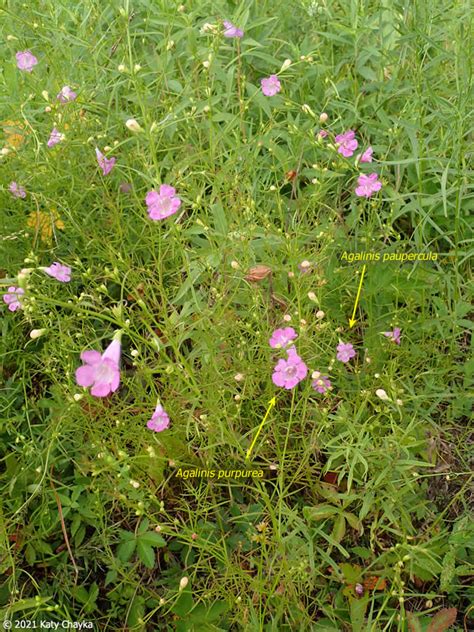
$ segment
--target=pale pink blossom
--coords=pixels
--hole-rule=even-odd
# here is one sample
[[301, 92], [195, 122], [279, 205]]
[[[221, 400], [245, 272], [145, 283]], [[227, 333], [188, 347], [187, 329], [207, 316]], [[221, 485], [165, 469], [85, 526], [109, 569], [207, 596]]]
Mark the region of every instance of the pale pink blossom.
[[17, 68], [27, 72], [32, 72], [33, 68], [38, 62], [37, 58], [28, 50], [24, 51], [16, 52]]
[[163, 408], [161, 404], [157, 404], [156, 408], [151, 418], [147, 423], [147, 427], [152, 430], [156, 432], [160, 432], [168, 428], [170, 423], [170, 419], [168, 415]]
[[105, 397], [118, 389], [120, 381], [120, 367], [119, 369], [121, 351], [120, 334], [112, 341], [102, 355], [97, 350], [87, 350], [82, 352], [80, 357], [84, 364], [76, 370], [76, 378], [77, 384], [86, 388], [91, 387], [91, 394], [95, 397]]

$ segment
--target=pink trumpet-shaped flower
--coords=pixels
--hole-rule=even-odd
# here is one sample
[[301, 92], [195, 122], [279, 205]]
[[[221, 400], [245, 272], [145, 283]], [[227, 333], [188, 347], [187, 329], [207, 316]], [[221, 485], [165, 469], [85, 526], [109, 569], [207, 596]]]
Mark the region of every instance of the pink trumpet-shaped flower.
[[111, 171], [116, 163], [116, 157], [107, 158], [102, 154], [98, 148], [95, 149], [97, 159], [99, 166], [102, 170], [104, 176], [108, 175]]
[[64, 137], [62, 133], [61, 134], [57, 128], [53, 128], [48, 141], [46, 145], [50, 148], [54, 146], [62, 141]]
[[93, 350], [87, 350], [82, 352], [80, 357], [84, 364], [76, 370], [76, 380], [79, 385], [87, 388], [91, 387], [91, 394], [95, 397], [105, 397], [118, 389], [120, 381], [120, 367], [119, 369], [121, 351], [120, 334], [118, 334], [103, 353]]
[[169, 417], [161, 405], [162, 404], [157, 404], [156, 408], [151, 418], [147, 423], [147, 427], [152, 430], [156, 432], [160, 432], [168, 428], [170, 421]]
[[318, 393], [323, 394], [328, 390], [331, 389], [331, 383], [328, 377], [323, 375], [318, 371], [315, 371], [312, 375], [313, 380], [312, 385], [313, 389], [317, 391]]
[[281, 91], [281, 84], [277, 76], [273, 74], [266, 78], [261, 79], [261, 85], [262, 91], [264, 95], [270, 97], [275, 95]]
[[334, 137], [338, 147], [338, 153], [346, 157], [351, 157], [358, 146], [358, 142], [355, 138], [355, 133], [353, 130], [349, 130], [341, 134]]
[[269, 341], [270, 346], [276, 349], [285, 348], [292, 341], [297, 338], [297, 334], [292, 327], [285, 327], [287, 328], [276, 329], [273, 333]]
[[340, 342], [337, 347], [337, 359], [344, 363], [348, 363], [351, 358], [355, 357], [356, 353], [351, 343], [346, 343]]
[[28, 49], [27, 51], [20, 51], [16, 53], [17, 67], [19, 69], [28, 72], [32, 72], [33, 68], [38, 62], [37, 58], [31, 53]]
[[65, 104], [73, 101], [77, 98], [77, 94], [68, 86], [64, 86], [58, 94], [56, 98], [60, 103]]
[[397, 344], [400, 345], [400, 340], [401, 332], [400, 328], [396, 327], [392, 330], [394, 331], [383, 332], [384, 336], [385, 336], [390, 339]]
[[14, 197], [19, 198], [25, 198], [26, 196], [26, 192], [23, 186], [19, 185], [16, 181], [12, 181], [9, 186], [9, 190]]
[[61, 282], [69, 282], [71, 278], [71, 268], [58, 262], [54, 262], [48, 267], [41, 268], [47, 275]]
[[240, 29], [236, 27], [233, 23], [227, 20], [224, 20], [223, 25], [224, 23], [224, 37], [229, 38], [242, 38], [244, 34], [244, 32]]
[[382, 183], [378, 179], [378, 173], [372, 173], [368, 175], [361, 174], [358, 179], [357, 182], [359, 186], [355, 189], [356, 196], [360, 197], [364, 197], [368, 198], [375, 192], [379, 191], [382, 187]]
[[146, 196], [146, 202], [150, 219], [155, 220], [161, 220], [170, 216], [177, 212], [181, 204], [181, 200], [176, 194], [175, 188], [166, 184], [160, 185], [159, 193], [154, 190], [149, 191]]
[[357, 160], [361, 163], [371, 163], [372, 161], [373, 151], [372, 147], [369, 146], [363, 153], [357, 156]]
[[280, 359], [276, 365], [272, 376], [272, 380], [275, 385], [286, 388], [288, 390], [293, 388], [302, 380], [306, 377], [308, 370], [306, 365], [296, 351], [295, 347], [291, 347], [287, 353], [287, 359]]
[[22, 303], [21, 298], [25, 291], [25, 289], [14, 286], [10, 286], [7, 293], [3, 295], [3, 300], [8, 306], [9, 311], [14, 312], [22, 308]]

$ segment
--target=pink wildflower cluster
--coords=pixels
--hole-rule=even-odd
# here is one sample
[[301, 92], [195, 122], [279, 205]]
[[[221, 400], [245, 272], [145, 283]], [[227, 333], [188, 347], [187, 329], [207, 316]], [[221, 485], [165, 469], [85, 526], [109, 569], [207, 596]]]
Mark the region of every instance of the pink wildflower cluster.
[[[106, 397], [117, 390], [120, 384], [121, 331], [118, 331], [115, 335], [113, 340], [102, 354], [98, 351], [94, 350], [85, 350], [80, 355], [83, 365], [76, 370], [76, 381], [78, 385], [86, 388], [90, 388], [91, 395], [95, 397]], [[158, 403], [155, 410], [147, 424], [148, 428], [156, 432], [160, 432], [168, 428], [170, 423], [170, 418], [163, 408], [161, 404]]]
[[[294, 388], [298, 383], [305, 379], [308, 373], [308, 367], [298, 354], [294, 345], [290, 344], [297, 338], [297, 332], [291, 327], [276, 329], [269, 340], [270, 346], [275, 349], [284, 349], [287, 355], [286, 359], [279, 359], [274, 369], [272, 380], [275, 385], [290, 390]], [[312, 384], [313, 389], [321, 394], [332, 388], [331, 383], [328, 376], [323, 376], [317, 371], [312, 374], [313, 379]]]
[[[368, 174], [360, 174], [357, 180], [357, 186], [354, 193], [359, 197], [364, 197], [368, 198], [381, 189], [382, 184], [377, 173], [375, 172]], [[354, 130], [350, 129], [343, 133], [335, 136], [335, 140], [338, 153], [348, 159], [353, 156], [359, 144]], [[357, 154], [355, 161], [356, 165], [363, 163], [372, 163], [373, 157], [373, 149], [370, 145], [364, 152]], [[328, 136], [327, 130], [320, 130], [317, 135], [321, 139]]]

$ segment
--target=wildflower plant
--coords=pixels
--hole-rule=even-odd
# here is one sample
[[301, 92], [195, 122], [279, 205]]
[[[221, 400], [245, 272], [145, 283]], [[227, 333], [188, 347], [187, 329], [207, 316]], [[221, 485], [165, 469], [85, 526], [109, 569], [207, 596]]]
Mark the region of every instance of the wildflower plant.
[[[406, 629], [470, 626], [468, 566], [472, 535], [468, 516], [471, 310], [469, 250], [472, 192], [467, 183], [471, 74], [464, 25], [468, 23], [468, 7], [416, 0], [401, 8], [387, 3], [250, 2], [217, 7], [209, 3], [126, 2], [114, 7], [86, 0], [76, 5], [33, 0], [14, 12], [12, 1], [2, 15], [2, 78], [8, 98], [1, 101], [0, 145], [2, 216], [0, 235], [1, 339], [0, 368], [0, 447], [4, 554], [0, 555], [0, 596], [7, 621], [91, 622], [99, 629], [279, 630]], [[397, 260], [429, 252], [430, 260]], [[367, 269], [357, 297], [362, 265]]]

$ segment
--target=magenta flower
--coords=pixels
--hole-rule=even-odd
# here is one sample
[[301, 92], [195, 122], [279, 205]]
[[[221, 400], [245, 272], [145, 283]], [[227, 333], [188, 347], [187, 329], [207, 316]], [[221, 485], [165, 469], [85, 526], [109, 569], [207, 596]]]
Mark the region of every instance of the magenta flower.
[[312, 375], [313, 380], [312, 385], [313, 389], [317, 391], [318, 393], [323, 394], [328, 390], [331, 389], [331, 383], [328, 376], [321, 375], [320, 371], [315, 371]]
[[280, 359], [276, 365], [272, 376], [272, 380], [274, 384], [280, 387], [283, 387], [289, 390], [293, 388], [302, 380], [306, 377], [308, 370], [306, 365], [296, 351], [295, 347], [289, 347], [287, 354], [287, 359]]
[[317, 133], [318, 138], [322, 139], [327, 137], [329, 133], [326, 130], [322, 129], [320, 131], [319, 129], [318, 135]]
[[358, 146], [358, 142], [355, 138], [355, 133], [353, 130], [349, 130], [341, 134], [334, 137], [338, 147], [338, 153], [346, 157], [351, 157]]
[[58, 94], [56, 98], [60, 103], [65, 104], [73, 101], [77, 98], [77, 94], [68, 86], [64, 86]]
[[364, 197], [368, 198], [375, 192], [381, 190], [382, 184], [378, 179], [378, 173], [372, 173], [368, 175], [361, 174], [358, 178], [357, 182], [359, 186], [355, 190], [356, 195], [360, 197]]
[[116, 163], [116, 157], [107, 158], [102, 154], [98, 148], [95, 149], [97, 159], [99, 166], [102, 170], [104, 176], [108, 175], [111, 171]]
[[363, 153], [357, 156], [357, 160], [361, 163], [371, 163], [372, 161], [373, 151], [372, 147], [369, 146]]
[[277, 76], [273, 74], [266, 78], [261, 79], [261, 85], [262, 91], [264, 95], [270, 97], [275, 95], [280, 92], [281, 88], [281, 84]]
[[224, 33], [224, 37], [229, 38], [242, 38], [244, 34], [244, 32], [240, 29], [236, 27], [233, 23], [225, 19], [223, 23], [225, 28]]
[[51, 148], [62, 141], [64, 137], [63, 136], [57, 129], [58, 128], [53, 128], [48, 141], [47, 146]]
[[15, 198], [25, 198], [26, 196], [26, 192], [23, 186], [17, 184], [17, 182], [13, 181], [12, 181], [9, 186], [9, 190]]
[[392, 330], [394, 331], [383, 332], [383, 335], [390, 339], [397, 344], [400, 345], [400, 340], [401, 332], [400, 328], [396, 327]]
[[16, 53], [17, 67], [19, 69], [28, 72], [32, 72], [33, 68], [38, 62], [37, 58], [31, 53], [28, 49], [27, 51], [21, 51]]
[[180, 198], [176, 196], [176, 192], [175, 188], [163, 183], [160, 187], [159, 193], [154, 190], [149, 191], [146, 196], [146, 203], [148, 207], [148, 213], [151, 220], [161, 220], [177, 212], [181, 204]]
[[276, 329], [273, 333], [269, 341], [270, 347], [277, 349], [284, 348], [292, 341], [297, 338], [297, 334], [292, 327], [285, 327], [287, 328]]
[[25, 294], [25, 289], [14, 286], [10, 286], [7, 293], [3, 295], [3, 300], [8, 306], [9, 311], [14, 312], [22, 308], [21, 296]]
[[54, 262], [48, 267], [41, 268], [46, 274], [55, 279], [61, 282], [69, 282], [71, 278], [71, 268], [58, 262]]
[[151, 430], [157, 432], [161, 432], [169, 427], [170, 421], [168, 414], [164, 410], [161, 404], [157, 404], [156, 408], [151, 418], [147, 423], [147, 427]]
[[102, 355], [98, 351], [92, 350], [87, 350], [82, 352], [80, 357], [84, 364], [76, 370], [76, 378], [77, 384], [84, 387], [88, 387], [92, 386], [91, 393], [94, 397], [105, 397], [117, 390], [120, 382], [120, 368], [119, 368], [121, 349], [120, 337], [116, 337], [109, 345]]
[[342, 362], [347, 363], [351, 358], [355, 357], [356, 353], [351, 343], [346, 343], [340, 342], [337, 348], [337, 359]]

